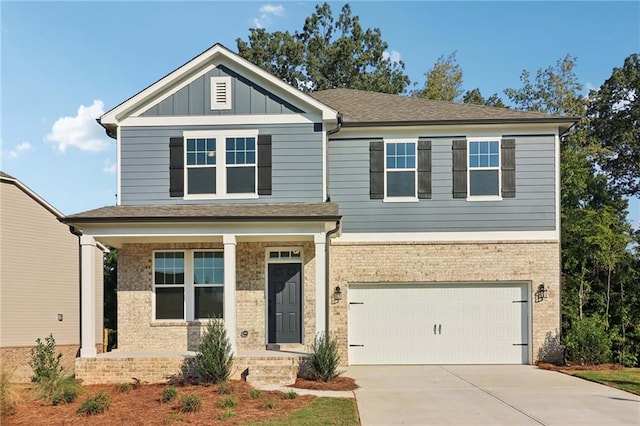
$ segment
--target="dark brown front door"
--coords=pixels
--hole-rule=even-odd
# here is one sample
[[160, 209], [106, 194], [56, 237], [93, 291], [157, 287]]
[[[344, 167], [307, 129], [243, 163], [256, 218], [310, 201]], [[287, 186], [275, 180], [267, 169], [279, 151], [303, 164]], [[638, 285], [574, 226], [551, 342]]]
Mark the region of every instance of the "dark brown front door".
[[268, 343], [301, 343], [301, 326], [302, 322], [301, 313], [301, 263], [285, 263], [281, 264], [268, 264]]

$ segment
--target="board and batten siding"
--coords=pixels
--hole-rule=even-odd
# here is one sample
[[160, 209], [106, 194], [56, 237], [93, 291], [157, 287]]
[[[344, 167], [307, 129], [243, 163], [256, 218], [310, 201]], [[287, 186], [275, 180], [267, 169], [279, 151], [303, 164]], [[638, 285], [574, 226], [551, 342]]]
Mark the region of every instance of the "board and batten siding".
[[[303, 124], [245, 125], [225, 126], [173, 126], [151, 127], [121, 127], [121, 205], [131, 205], [190, 204], [243, 203], [323, 202], [322, 151], [322, 132], [314, 132], [313, 123]], [[259, 134], [267, 134], [272, 136], [272, 195], [249, 199], [185, 200], [181, 197], [170, 197], [169, 188], [169, 138], [182, 136], [184, 131], [203, 130], [219, 131], [236, 129], [258, 130]]]
[[[289, 114], [302, 113], [303, 111], [228, 68], [221, 65], [199, 77], [178, 91], [152, 106], [140, 115], [144, 116], [190, 116], [268, 114]], [[231, 77], [231, 94], [232, 98], [231, 109], [211, 110], [211, 77]]]
[[432, 198], [415, 202], [384, 202], [380, 200], [371, 200], [369, 196], [369, 139], [337, 140], [329, 141], [329, 194], [331, 201], [339, 204], [343, 219], [342, 226], [343, 232], [418, 232], [493, 231], [517, 231], [554, 230], [556, 221], [555, 174], [555, 159], [554, 136], [516, 137], [516, 198], [505, 198], [499, 201], [470, 201], [452, 198], [452, 138], [432, 138]]

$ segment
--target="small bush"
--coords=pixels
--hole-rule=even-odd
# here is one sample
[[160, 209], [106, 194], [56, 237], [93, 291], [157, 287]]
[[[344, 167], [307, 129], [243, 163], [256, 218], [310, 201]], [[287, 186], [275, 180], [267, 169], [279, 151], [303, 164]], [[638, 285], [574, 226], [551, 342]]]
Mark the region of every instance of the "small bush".
[[262, 393], [260, 390], [256, 389], [251, 389], [248, 393], [251, 399], [259, 399], [262, 397]]
[[201, 396], [194, 394], [186, 394], [181, 398], [180, 403], [180, 411], [184, 413], [188, 413], [197, 412], [201, 410], [202, 406]]
[[288, 399], [292, 400], [297, 398], [298, 396], [298, 394], [294, 391], [289, 391], [285, 393], [284, 392], [283, 399]]
[[276, 408], [277, 407], [277, 403], [274, 401], [268, 401], [267, 403], [266, 401], [265, 408], [272, 410]]
[[236, 406], [237, 404], [237, 400], [235, 397], [231, 396], [219, 401], [218, 405], [222, 408], [232, 408]]
[[230, 343], [227, 337], [223, 320], [210, 318], [204, 332], [201, 340], [198, 354], [196, 356], [196, 372], [201, 382], [208, 383], [218, 383], [226, 381], [230, 377], [233, 361], [233, 357]]
[[34, 391], [37, 399], [48, 400], [54, 405], [61, 405], [75, 401], [81, 392], [81, 388], [80, 383], [76, 380], [74, 376], [60, 376], [56, 377], [44, 378], [34, 384]]
[[611, 362], [611, 340], [605, 329], [604, 321], [597, 317], [586, 317], [581, 320], [574, 321], [571, 328], [566, 334], [565, 340], [567, 360], [573, 363], [581, 365], [591, 365]]
[[111, 401], [110, 397], [107, 393], [103, 392], [99, 392], [93, 397], [87, 398], [77, 410], [77, 414], [88, 415], [94, 415], [103, 413], [107, 411], [110, 405]]
[[339, 371], [338, 367], [340, 363], [340, 358], [338, 351], [337, 341], [326, 333], [319, 333], [314, 340], [311, 347], [312, 352], [309, 358], [309, 368], [312, 379], [328, 382], [343, 373], [343, 371]]
[[63, 375], [63, 368], [60, 364], [62, 353], [55, 354], [56, 350], [55, 339], [51, 333], [48, 337], [46, 337], [44, 343], [39, 337], [36, 341], [36, 346], [31, 349], [29, 364], [32, 369], [34, 374], [31, 378], [32, 382], [36, 383], [54, 378], [57, 379]]
[[234, 390], [234, 388], [233, 384], [227, 381], [219, 383], [217, 388], [219, 394], [224, 395], [232, 394]]
[[169, 387], [164, 388], [162, 393], [161, 400], [162, 403], [167, 403], [173, 401], [177, 396], [178, 392], [176, 387], [172, 386], [167, 386]]
[[119, 383], [114, 386], [115, 391], [121, 393], [126, 393], [130, 392], [133, 388], [133, 385], [130, 383]]
[[166, 423], [169, 424], [175, 422], [183, 422], [184, 420], [182, 416], [180, 414], [176, 413], [171, 413], [167, 416], [167, 420]]
[[1, 400], [0, 411], [4, 414], [12, 414], [16, 412], [16, 402], [18, 401], [19, 395], [15, 383], [12, 383], [13, 376], [13, 372], [2, 367], [0, 378], [0, 402]]
[[224, 412], [219, 414], [218, 417], [219, 420], [225, 420], [230, 418], [234, 416], [234, 411], [230, 408], [226, 408]]

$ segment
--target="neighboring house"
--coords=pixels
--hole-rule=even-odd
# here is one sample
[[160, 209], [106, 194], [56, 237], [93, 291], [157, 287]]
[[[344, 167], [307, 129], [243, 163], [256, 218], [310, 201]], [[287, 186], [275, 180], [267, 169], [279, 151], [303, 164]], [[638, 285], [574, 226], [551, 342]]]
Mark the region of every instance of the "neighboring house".
[[[3, 369], [14, 371], [13, 380], [28, 381], [33, 373], [28, 364], [30, 352], [39, 337], [43, 340], [51, 334], [55, 338], [57, 350], [63, 354], [62, 362], [68, 372], [73, 373], [75, 358], [80, 346], [80, 261], [77, 235], [72, 234], [68, 225], [61, 223], [63, 214], [14, 177], [0, 171], [0, 358]], [[100, 244], [90, 253], [90, 261], [97, 289], [95, 293], [96, 315], [91, 325], [94, 335], [92, 341], [102, 343], [102, 257], [105, 247]]]
[[[557, 340], [560, 328], [559, 173], [560, 137], [574, 121], [570, 118], [342, 89], [303, 94], [218, 44], [101, 116], [99, 122], [117, 142], [117, 205], [68, 216], [66, 222], [83, 230], [88, 251], [92, 238], [119, 249], [118, 288], [118, 361], [96, 356], [88, 335], [79, 360], [85, 378], [97, 381], [101, 364], [132, 370], [142, 369], [144, 354], [163, 352], [167, 357], [197, 350], [202, 323], [210, 316], [223, 317], [234, 353], [250, 379], [253, 372], [249, 354], [274, 348], [305, 351], [318, 333], [328, 331], [337, 338], [343, 364], [526, 363], [558, 355]], [[82, 291], [97, 287], [87, 275]], [[157, 368], [176, 369], [176, 364], [168, 361]]]

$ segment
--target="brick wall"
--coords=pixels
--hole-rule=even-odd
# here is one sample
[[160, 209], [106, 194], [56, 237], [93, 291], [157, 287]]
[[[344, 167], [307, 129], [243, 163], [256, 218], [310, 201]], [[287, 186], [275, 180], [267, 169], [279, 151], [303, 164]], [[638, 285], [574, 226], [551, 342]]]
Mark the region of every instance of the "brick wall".
[[[0, 362], [3, 370], [13, 371], [11, 382], [22, 383], [30, 382], [33, 372], [28, 362], [31, 358], [30, 351], [35, 345], [34, 346], [20, 347], [6, 347], [0, 348]], [[56, 353], [62, 353], [61, 364], [64, 368], [67, 374], [73, 374], [75, 371], [75, 360], [76, 354], [79, 350], [79, 345], [56, 345]]]
[[533, 359], [545, 358], [549, 360], [557, 360], [562, 353], [553, 345], [560, 331], [560, 299], [559, 242], [428, 243], [384, 244], [343, 244], [333, 242], [331, 248], [331, 287], [339, 285], [343, 292], [342, 302], [330, 304], [330, 325], [332, 334], [338, 339], [343, 363], [347, 363], [347, 331], [348, 283], [369, 282], [445, 282], [504, 281], [529, 281], [533, 291], [543, 281], [548, 289], [548, 298], [539, 303], [534, 303], [534, 296], [530, 295], [532, 309]]

